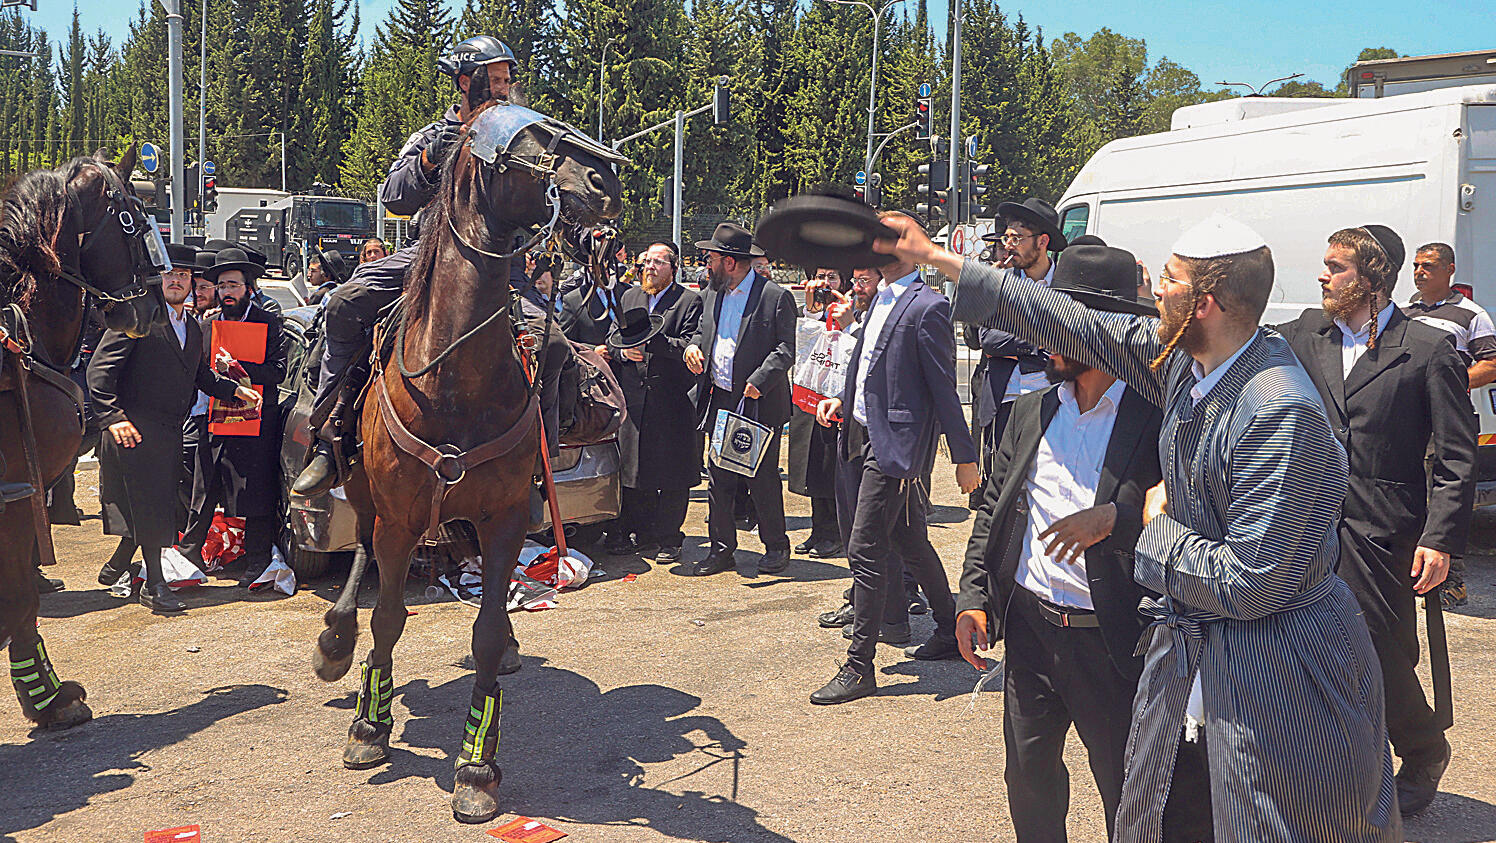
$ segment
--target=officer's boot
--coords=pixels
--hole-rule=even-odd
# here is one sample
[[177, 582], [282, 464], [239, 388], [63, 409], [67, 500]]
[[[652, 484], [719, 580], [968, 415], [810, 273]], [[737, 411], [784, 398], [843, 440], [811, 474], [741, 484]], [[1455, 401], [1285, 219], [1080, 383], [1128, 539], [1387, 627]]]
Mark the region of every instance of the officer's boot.
[[292, 486], [292, 493], [301, 496], [312, 496], [328, 492], [338, 484], [339, 476], [337, 458], [335, 453], [336, 443], [342, 431], [342, 419], [348, 404], [348, 393], [345, 389], [338, 396], [335, 405], [328, 418], [317, 430], [312, 457]]
[[[36, 492], [31, 484], [25, 482], [0, 482], [0, 511], [4, 510], [6, 504], [28, 498]], [[5, 475], [8, 466], [2, 453], [0, 453], [0, 479]]]

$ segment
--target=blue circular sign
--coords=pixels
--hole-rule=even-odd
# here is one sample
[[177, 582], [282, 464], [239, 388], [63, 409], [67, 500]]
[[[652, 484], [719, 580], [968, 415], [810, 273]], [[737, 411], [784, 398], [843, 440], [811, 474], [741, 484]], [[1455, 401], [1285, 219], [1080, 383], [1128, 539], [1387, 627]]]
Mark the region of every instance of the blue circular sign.
[[918, 90], [918, 95], [921, 97], [927, 97], [931, 96], [931, 85], [928, 83], [920, 83]]
[[864, 171], [858, 171], [855, 176], [854, 179], [855, 184], [862, 185], [867, 182], [867, 173]]
[[139, 159], [142, 166], [145, 171], [150, 174], [154, 174], [160, 166], [160, 153], [156, 146], [150, 142], [146, 142], [141, 145], [139, 153]]
[[205, 161], [202, 166], [202, 170], [205, 175], [214, 175], [216, 172], [216, 166], [214, 162], [210, 161]]

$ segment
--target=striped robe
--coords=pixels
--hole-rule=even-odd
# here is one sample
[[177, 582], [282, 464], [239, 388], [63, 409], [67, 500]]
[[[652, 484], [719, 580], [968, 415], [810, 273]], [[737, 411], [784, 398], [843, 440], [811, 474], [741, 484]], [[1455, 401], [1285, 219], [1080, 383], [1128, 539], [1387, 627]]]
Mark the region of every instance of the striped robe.
[[968, 260], [958, 281], [953, 318], [1008, 331], [1054, 352], [1117, 376], [1165, 411], [1159, 446], [1169, 511], [1148, 523], [1136, 547], [1135, 579], [1162, 599], [1144, 599], [1142, 610], [1156, 619], [1138, 645], [1146, 658], [1136, 700], [1115, 840], [1154, 843], [1162, 839], [1162, 819], [1193, 676], [1201, 679], [1215, 839], [1221, 843], [1280, 841], [1402, 841], [1401, 824], [1384, 721], [1382, 680], [1378, 660], [1356, 599], [1334, 571], [1340, 551], [1336, 527], [1347, 484], [1347, 457], [1328, 426], [1314, 386], [1281, 335], [1262, 328], [1198, 406], [1192, 400], [1192, 359], [1180, 349], [1155, 373], [1147, 365], [1161, 350], [1156, 319], [1092, 311], [1066, 296]]

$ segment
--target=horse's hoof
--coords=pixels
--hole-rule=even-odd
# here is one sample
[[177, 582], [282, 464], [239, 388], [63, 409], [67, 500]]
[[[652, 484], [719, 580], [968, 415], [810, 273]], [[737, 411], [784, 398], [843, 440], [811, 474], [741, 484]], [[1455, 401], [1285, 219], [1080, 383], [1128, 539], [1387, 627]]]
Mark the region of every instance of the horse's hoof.
[[517, 647], [511, 646], [505, 649], [504, 653], [501, 657], [497, 670], [498, 675], [508, 675], [519, 671], [522, 667], [523, 663], [518, 652]]
[[460, 822], [471, 824], [485, 823], [497, 816], [500, 811], [497, 799], [497, 794], [502, 775], [500, 768], [493, 761], [479, 765], [463, 765], [458, 767], [455, 774], [453, 796], [451, 801], [454, 817]]
[[349, 652], [346, 656], [339, 658], [329, 658], [320, 647], [314, 651], [314, 674], [323, 681], [328, 682], [336, 681], [347, 674], [353, 661], [353, 653]]
[[46, 729], [53, 731], [60, 731], [75, 727], [91, 720], [93, 716], [91, 709], [85, 702], [80, 700], [70, 703], [59, 710], [43, 724]]
[[348, 739], [343, 755], [344, 768], [355, 770], [368, 769], [385, 763], [389, 758], [388, 742], [391, 730], [391, 726], [376, 726], [362, 720], [356, 720], [351, 727]]

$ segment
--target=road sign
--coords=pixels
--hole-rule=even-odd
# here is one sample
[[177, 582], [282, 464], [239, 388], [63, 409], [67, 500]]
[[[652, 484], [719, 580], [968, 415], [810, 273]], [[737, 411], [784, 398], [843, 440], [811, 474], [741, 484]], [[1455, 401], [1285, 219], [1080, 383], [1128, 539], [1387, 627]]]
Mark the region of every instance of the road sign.
[[858, 171], [855, 176], [854, 179], [855, 184], [862, 185], [867, 182], [867, 175], [866, 171]]
[[964, 256], [965, 236], [964, 228], [957, 225], [952, 227], [951, 236], [951, 251]]
[[216, 172], [216, 166], [214, 162], [210, 161], [205, 161], [202, 165], [202, 172], [206, 175], [214, 175]]
[[141, 144], [139, 155], [139, 160], [144, 170], [149, 174], [154, 174], [159, 167], [160, 163], [159, 151], [155, 145], [149, 142]]
[[922, 98], [931, 96], [931, 85], [928, 83], [920, 83], [918, 90], [918, 96]]
[[974, 135], [967, 138], [967, 153], [968, 157], [976, 157], [978, 150], [978, 146], [977, 137]]

